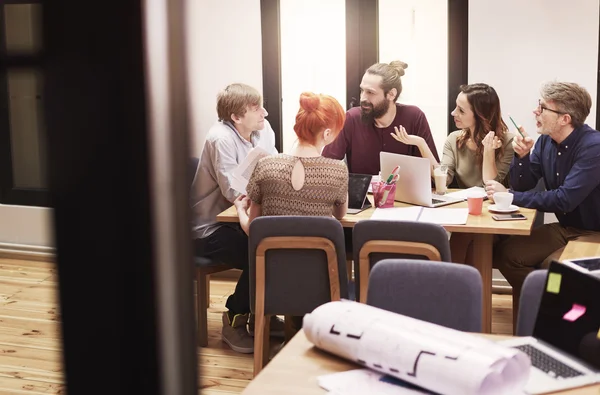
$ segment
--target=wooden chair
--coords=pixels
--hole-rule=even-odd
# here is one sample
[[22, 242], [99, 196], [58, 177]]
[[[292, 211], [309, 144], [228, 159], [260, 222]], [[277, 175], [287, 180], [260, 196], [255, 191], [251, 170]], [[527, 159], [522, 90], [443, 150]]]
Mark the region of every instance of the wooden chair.
[[364, 220], [356, 224], [353, 231], [354, 265], [356, 292], [356, 297], [359, 302], [366, 303], [367, 297], [369, 272], [374, 264], [382, 259], [393, 258], [413, 258], [437, 261], [451, 262], [450, 248], [446, 231], [441, 225], [408, 221], [396, 221]]
[[198, 347], [205, 347], [208, 345], [207, 310], [210, 304], [210, 275], [219, 272], [231, 269], [231, 267], [222, 263], [214, 261], [208, 258], [200, 257], [195, 257], [194, 262], [196, 266], [196, 297], [197, 319], [198, 328], [197, 331]]
[[[207, 312], [210, 302], [210, 274], [215, 273], [231, 269], [230, 267], [222, 263], [214, 261], [205, 257], [195, 257], [194, 262], [196, 269], [196, 297], [197, 319], [198, 330], [197, 337], [199, 347], [206, 347], [208, 343], [207, 326]], [[191, 157], [189, 162], [188, 175], [188, 185], [190, 185], [190, 197], [191, 195], [191, 189], [198, 172], [199, 162], [199, 158], [195, 157]]]
[[343, 230], [338, 220], [327, 217], [304, 217], [278, 216], [276, 217], [260, 217], [251, 222], [249, 243], [250, 271], [250, 289], [251, 307], [255, 314], [254, 365], [254, 376], [258, 374], [267, 363], [269, 356], [269, 323], [271, 315], [300, 316], [311, 312], [318, 306], [328, 302], [348, 297], [348, 290]]

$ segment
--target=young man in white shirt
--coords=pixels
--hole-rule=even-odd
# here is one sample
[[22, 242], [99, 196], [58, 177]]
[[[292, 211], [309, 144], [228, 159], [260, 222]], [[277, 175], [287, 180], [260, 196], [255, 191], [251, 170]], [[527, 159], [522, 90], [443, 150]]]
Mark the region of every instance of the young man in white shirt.
[[[260, 147], [272, 154], [276, 154], [274, 132], [265, 118], [268, 114], [262, 105], [262, 97], [256, 89], [244, 84], [237, 83], [230, 85], [218, 95], [217, 102], [218, 121], [209, 130], [200, 159], [198, 172], [192, 185], [191, 202], [194, 215], [193, 229], [195, 254], [221, 262], [242, 270], [234, 293], [227, 298], [226, 306], [229, 311], [223, 313], [222, 339], [235, 351], [245, 353], [253, 353], [253, 340], [246, 328], [250, 313], [248, 258], [248, 238], [238, 224], [217, 223], [216, 216], [221, 212], [231, 206], [240, 193], [231, 188], [230, 178], [233, 171], [245, 158], [253, 147]], [[271, 324], [271, 334], [283, 334], [283, 323], [276, 319]]]

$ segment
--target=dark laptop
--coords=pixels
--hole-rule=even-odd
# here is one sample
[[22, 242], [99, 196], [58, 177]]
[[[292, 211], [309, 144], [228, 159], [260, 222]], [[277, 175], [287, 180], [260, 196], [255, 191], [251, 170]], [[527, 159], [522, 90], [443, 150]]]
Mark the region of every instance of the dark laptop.
[[366, 198], [372, 177], [371, 175], [349, 173], [348, 190], [348, 214], [356, 214], [366, 209], [371, 207], [371, 202]]
[[573, 268], [557, 261], [551, 261], [534, 329], [533, 337], [515, 338], [502, 343], [508, 346], [518, 348], [530, 356], [532, 363], [531, 373], [525, 389], [528, 394], [537, 394], [578, 387], [600, 382], [600, 278]]

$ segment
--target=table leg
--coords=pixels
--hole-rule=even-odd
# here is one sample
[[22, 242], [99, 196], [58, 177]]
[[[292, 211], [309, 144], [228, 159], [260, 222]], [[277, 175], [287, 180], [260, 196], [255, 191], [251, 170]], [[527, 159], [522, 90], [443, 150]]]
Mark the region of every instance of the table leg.
[[482, 279], [482, 300], [483, 304], [482, 315], [482, 333], [491, 333], [492, 309], [492, 270], [493, 248], [493, 234], [474, 234], [473, 253], [473, 266], [480, 272]]

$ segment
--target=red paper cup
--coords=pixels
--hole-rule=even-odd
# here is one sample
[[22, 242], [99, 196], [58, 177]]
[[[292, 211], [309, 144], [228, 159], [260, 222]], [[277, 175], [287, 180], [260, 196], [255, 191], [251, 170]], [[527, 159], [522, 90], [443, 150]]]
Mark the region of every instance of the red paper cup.
[[468, 211], [470, 215], [481, 215], [482, 211], [483, 203], [484, 196], [470, 196], [467, 198], [468, 206]]

